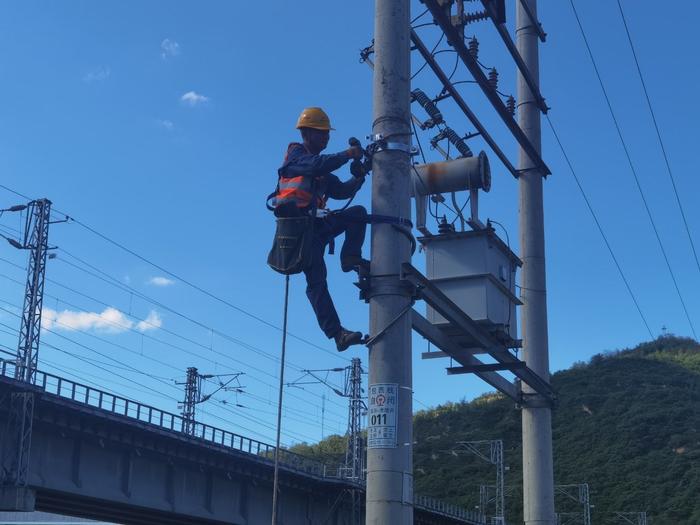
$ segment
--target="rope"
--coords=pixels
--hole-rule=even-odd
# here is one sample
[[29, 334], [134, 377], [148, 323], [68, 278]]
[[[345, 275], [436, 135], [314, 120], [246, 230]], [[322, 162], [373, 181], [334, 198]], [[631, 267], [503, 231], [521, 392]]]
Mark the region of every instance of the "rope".
[[277, 425], [276, 434], [276, 443], [274, 455], [274, 470], [273, 491], [272, 514], [271, 525], [277, 525], [277, 506], [279, 478], [279, 456], [281, 429], [282, 407], [284, 384], [285, 356], [286, 352], [287, 325], [288, 315], [289, 280], [289, 275], [285, 275], [285, 291], [283, 321], [283, 330], [281, 354], [280, 365], [280, 375], [278, 399]]

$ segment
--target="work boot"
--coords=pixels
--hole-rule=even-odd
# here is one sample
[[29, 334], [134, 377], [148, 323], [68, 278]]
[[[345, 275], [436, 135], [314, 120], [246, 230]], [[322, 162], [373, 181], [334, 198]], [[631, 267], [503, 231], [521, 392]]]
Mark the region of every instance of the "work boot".
[[350, 346], [362, 343], [363, 339], [363, 334], [358, 331], [350, 331], [342, 327], [341, 327], [334, 337], [338, 351], [343, 352]]
[[348, 256], [341, 258], [341, 268], [343, 272], [358, 271], [358, 273], [361, 268], [369, 271], [370, 267], [370, 261], [361, 257], [361, 256], [354, 255], [352, 256]]

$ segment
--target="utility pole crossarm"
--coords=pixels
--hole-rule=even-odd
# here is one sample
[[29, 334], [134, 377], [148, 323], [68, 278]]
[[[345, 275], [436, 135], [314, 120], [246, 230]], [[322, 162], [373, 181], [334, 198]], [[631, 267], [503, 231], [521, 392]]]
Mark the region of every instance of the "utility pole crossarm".
[[494, 153], [513, 176], [518, 178], [518, 172], [502, 150], [491, 136], [475, 114], [470, 108], [437, 62], [433, 57], [428, 49], [414, 30], [411, 30], [411, 39], [415, 47], [433, 71], [442, 84], [444, 91], [450, 95], [457, 105], [467, 117]]
[[512, 39], [505, 24], [498, 20], [495, 12], [495, 8], [492, 0], [480, 0], [484, 6], [497, 31], [501, 37], [507, 49], [511, 55], [536, 100], [537, 105], [542, 112], [546, 114], [549, 109], [541, 93], [537, 84], [534, 80], [529, 70], [525, 64]]
[[533, 163], [547, 176], [551, 172], [541, 157], [538, 150], [520, 126], [509, 112], [499, 95], [489, 82], [481, 67], [469, 51], [453, 24], [449, 14], [444, 9], [438, 0], [423, 0], [423, 2], [430, 11], [434, 19], [445, 34], [449, 43], [455, 50], [501, 118]]

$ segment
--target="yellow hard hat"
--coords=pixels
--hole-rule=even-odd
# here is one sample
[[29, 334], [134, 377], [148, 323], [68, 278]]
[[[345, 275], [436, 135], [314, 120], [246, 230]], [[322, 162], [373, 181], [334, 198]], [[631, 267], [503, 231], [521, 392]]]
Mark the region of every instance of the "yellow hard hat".
[[321, 130], [335, 130], [331, 126], [329, 117], [320, 107], [310, 107], [303, 110], [298, 119], [296, 126], [297, 129], [304, 128], [311, 128]]

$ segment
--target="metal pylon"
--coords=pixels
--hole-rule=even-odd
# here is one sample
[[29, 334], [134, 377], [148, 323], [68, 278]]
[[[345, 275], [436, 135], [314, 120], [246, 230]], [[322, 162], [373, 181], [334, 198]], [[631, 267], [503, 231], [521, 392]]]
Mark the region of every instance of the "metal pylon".
[[647, 516], [646, 511], [638, 512], [619, 512], [615, 511], [614, 514], [616, 518], [620, 518], [621, 522], [628, 523], [634, 525], [648, 525]]
[[495, 498], [492, 500], [489, 496], [488, 486], [480, 486], [480, 510], [485, 515], [489, 502], [494, 501], [496, 506], [495, 513], [491, 520], [491, 525], [502, 525], [505, 523], [504, 480], [504, 468], [503, 445], [502, 440], [483, 440], [481, 441], [470, 441], [458, 442], [456, 446], [451, 452], [455, 455], [460, 452], [470, 452], [487, 462], [496, 466], [496, 473]]
[[[179, 403], [177, 407], [181, 409], [182, 423], [182, 432], [191, 435], [196, 435], [196, 406], [201, 403], [207, 401], [220, 391], [241, 393], [244, 389], [237, 380], [244, 373], [220, 374], [199, 374], [197, 367], [188, 367], [185, 382], [177, 382], [175, 384], [184, 385], [185, 395], [183, 402]], [[213, 379], [218, 380], [218, 386], [209, 394], [203, 394], [202, 381]]]
[[22, 242], [20, 242], [18, 248], [30, 250], [24, 301], [17, 355], [17, 366], [15, 370], [15, 378], [28, 383], [33, 383], [38, 361], [39, 343], [41, 331], [41, 320], [46, 264], [48, 249], [48, 237], [50, 220], [51, 202], [47, 199], [40, 199], [29, 203], [27, 207], [27, 218], [25, 222]]
[[557, 513], [559, 525], [564, 525], [568, 523], [575, 523], [570, 519], [580, 519], [581, 525], [591, 525], [589, 487], [587, 483], [580, 483], [582, 484], [555, 485], [555, 493], [561, 494], [574, 501], [582, 505], [582, 511], [579, 513]]
[[182, 431], [189, 435], [193, 435], [195, 430], [196, 410], [196, 405], [201, 401], [201, 388], [202, 378], [196, 367], [189, 367], [187, 370], [187, 376], [184, 384], [185, 388], [185, 395], [184, 400], [181, 405], [182, 425]]
[[366, 408], [362, 395], [362, 373], [361, 360], [358, 358], [353, 358], [350, 366], [346, 371], [345, 391], [349, 401], [348, 428], [348, 445], [347, 445], [345, 466], [349, 477], [354, 480], [360, 481], [364, 480], [365, 475], [364, 468], [364, 446], [362, 435], [362, 416]]
[[[49, 248], [48, 241], [51, 207], [52, 202], [46, 198], [32, 201], [26, 205], [15, 206], [9, 211], [21, 211], [26, 209], [26, 218], [20, 240], [9, 240], [10, 244], [16, 248], [30, 251], [27, 269], [27, 276], [16, 359], [15, 379], [30, 385], [34, 383], [38, 360], [46, 265]], [[14, 437], [13, 447], [7, 447], [6, 470], [3, 474], [3, 483], [23, 487], [27, 485], [33, 423], [34, 405], [34, 393], [30, 390], [10, 394], [9, 405], [8, 434]]]

